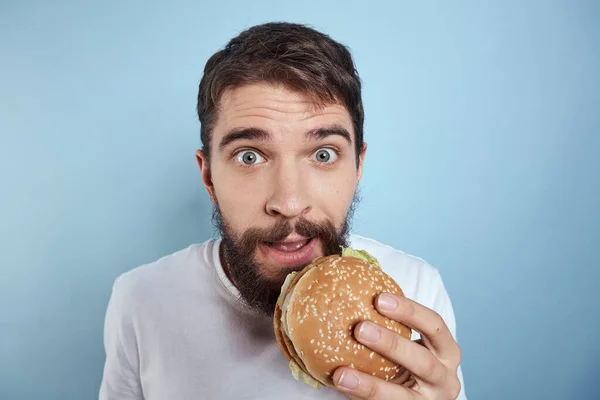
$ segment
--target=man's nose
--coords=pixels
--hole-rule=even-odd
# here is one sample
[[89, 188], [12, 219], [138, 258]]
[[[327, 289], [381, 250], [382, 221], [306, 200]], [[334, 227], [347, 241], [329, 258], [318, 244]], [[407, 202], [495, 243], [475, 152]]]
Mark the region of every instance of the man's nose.
[[311, 195], [306, 174], [303, 174], [301, 167], [293, 162], [284, 162], [275, 169], [271, 185], [271, 194], [268, 199], [266, 205], [266, 213], [272, 216], [281, 216], [289, 219], [305, 215], [311, 210]]

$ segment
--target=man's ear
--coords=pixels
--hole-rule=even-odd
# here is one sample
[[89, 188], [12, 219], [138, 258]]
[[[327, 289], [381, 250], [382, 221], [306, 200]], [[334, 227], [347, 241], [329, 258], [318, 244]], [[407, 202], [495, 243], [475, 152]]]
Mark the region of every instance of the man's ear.
[[362, 148], [359, 154], [358, 166], [357, 173], [357, 181], [360, 181], [363, 171], [364, 159], [366, 154], [367, 148], [367, 143], [363, 142]]
[[207, 157], [202, 150], [196, 150], [196, 160], [201, 173], [202, 181], [212, 202], [216, 205], [216, 199], [214, 193], [214, 186], [212, 180], [209, 161], [208, 163], [208, 157]]

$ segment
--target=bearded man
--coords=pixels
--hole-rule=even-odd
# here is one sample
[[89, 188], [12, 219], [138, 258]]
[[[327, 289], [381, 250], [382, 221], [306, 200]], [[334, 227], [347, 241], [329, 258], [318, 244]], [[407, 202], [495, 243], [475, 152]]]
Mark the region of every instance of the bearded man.
[[[196, 244], [122, 274], [116, 279], [106, 314], [105, 329], [106, 362], [100, 392], [100, 400], [259, 399], [466, 399], [453, 308], [438, 270], [423, 261], [371, 239], [349, 233], [367, 148], [363, 135], [363, 111], [360, 80], [349, 50], [325, 34], [299, 24], [269, 23], [246, 29], [208, 60], [199, 87], [197, 109], [201, 127], [202, 149], [195, 152], [202, 180], [214, 207], [212, 215], [221, 237]], [[341, 246], [365, 250], [378, 259], [383, 269], [401, 285], [406, 297], [380, 296], [376, 308], [383, 314], [415, 329], [412, 341], [379, 326], [364, 324], [354, 334], [364, 345], [403, 366], [411, 380], [388, 382], [348, 367], [340, 367], [333, 376], [336, 387], [317, 390], [294, 380], [274, 335], [272, 321], [276, 301], [287, 274], [307, 266], [315, 258], [339, 252]]]

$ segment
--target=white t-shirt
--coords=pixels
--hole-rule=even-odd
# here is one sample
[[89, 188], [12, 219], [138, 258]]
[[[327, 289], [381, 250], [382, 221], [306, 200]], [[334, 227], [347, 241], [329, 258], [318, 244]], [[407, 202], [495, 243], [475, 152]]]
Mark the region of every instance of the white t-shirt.
[[[100, 400], [127, 400], [134, 399], [157, 400], [238, 399], [290, 399], [345, 399], [338, 391], [324, 387], [318, 390], [294, 379], [275, 339], [272, 320], [243, 306], [239, 299], [239, 293], [225, 275], [219, 257], [219, 239], [212, 239], [200, 244], [194, 245], [122, 274], [116, 279], [106, 314], [104, 338], [106, 361], [99, 396]], [[438, 312], [443, 317], [456, 339], [456, 330], [454, 312], [438, 270], [424, 261], [367, 238], [351, 235], [350, 247], [366, 250], [378, 259], [382, 267], [402, 288], [406, 296]], [[464, 389], [462, 374], [459, 368], [459, 378]], [[466, 399], [463, 389], [459, 399]]]

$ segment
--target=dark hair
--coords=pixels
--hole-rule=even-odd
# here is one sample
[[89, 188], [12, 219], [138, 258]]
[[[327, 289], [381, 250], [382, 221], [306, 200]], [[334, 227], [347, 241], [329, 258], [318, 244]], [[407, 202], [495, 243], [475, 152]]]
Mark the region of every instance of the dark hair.
[[207, 61], [202, 79], [199, 85], [197, 111], [201, 126], [201, 139], [206, 157], [210, 159], [211, 133], [215, 123], [219, 100], [225, 90], [248, 84], [265, 82], [279, 84], [310, 97], [316, 106], [338, 103], [346, 107], [352, 118], [356, 148], [357, 166], [358, 157], [363, 145], [363, 134], [364, 114], [361, 96], [361, 83], [349, 50], [343, 45], [335, 41], [328, 36], [304, 25], [280, 22], [273, 22], [252, 27], [242, 32], [228, 43], [224, 49], [217, 52]]

